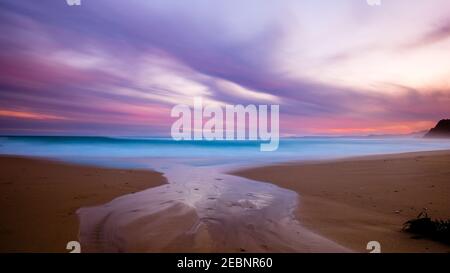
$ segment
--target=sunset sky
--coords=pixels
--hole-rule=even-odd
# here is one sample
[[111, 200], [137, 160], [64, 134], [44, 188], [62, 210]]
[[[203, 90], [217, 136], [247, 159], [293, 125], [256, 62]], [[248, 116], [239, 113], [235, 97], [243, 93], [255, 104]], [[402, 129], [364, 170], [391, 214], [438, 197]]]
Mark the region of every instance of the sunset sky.
[[428, 129], [440, 119], [450, 117], [450, 0], [382, 0], [382, 6], [369, 6], [365, 0], [310, 1], [254, 1], [82, 0], [82, 6], [68, 6], [64, 0], [1, 0], [0, 5], [0, 134], [107, 135], [168, 136], [174, 119], [170, 117], [170, 108], [179, 103], [193, 104], [193, 97], [203, 97], [204, 101], [232, 104], [280, 104], [280, 129], [282, 135], [329, 135], [406, 133]]

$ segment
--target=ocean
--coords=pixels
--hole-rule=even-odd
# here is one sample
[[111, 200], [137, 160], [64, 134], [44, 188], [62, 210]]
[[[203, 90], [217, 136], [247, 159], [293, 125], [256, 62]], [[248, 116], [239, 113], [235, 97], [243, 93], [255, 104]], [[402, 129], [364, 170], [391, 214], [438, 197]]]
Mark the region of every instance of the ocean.
[[411, 138], [375, 138], [363, 137], [359, 138], [341, 137], [313, 137], [287, 138], [281, 139], [278, 150], [271, 152], [260, 152], [260, 141], [177, 141], [167, 138], [117, 137], [40, 136], [1, 136], [0, 141], [0, 154], [49, 158], [97, 165], [119, 167], [140, 167], [142, 160], [153, 158], [172, 160], [190, 165], [210, 165], [254, 163], [259, 164], [298, 160], [311, 160], [330, 159], [357, 156], [409, 152], [443, 150], [450, 149], [450, 140]]

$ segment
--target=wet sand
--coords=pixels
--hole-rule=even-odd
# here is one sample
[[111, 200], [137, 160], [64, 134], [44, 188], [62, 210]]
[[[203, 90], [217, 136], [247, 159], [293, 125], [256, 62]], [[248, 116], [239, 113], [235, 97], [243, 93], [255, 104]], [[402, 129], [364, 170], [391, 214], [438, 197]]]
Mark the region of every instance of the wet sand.
[[295, 220], [292, 212], [297, 205], [297, 193], [266, 183], [259, 182], [235, 176], [224, 174], [225, 170], [212, 166], [194, 166], [170, 163], [155, 169], [163, 169], [169, 183], [160, 187], [151, 188], [135, 194], [121, 197], [103, 205], [78, 210], [81, 223], [80, 241], [85, 252], [236, 252], [345, 252], [349, 250], [307, 229]]
[[266, 181], [297, 192], [300, 197], [299, 205], [295, 213], [300, 222], [310, 229], [342, 245], [359, 252], [367, 252], [366, 247], [367, 242], [375, 240], [381, 242], [381, 252], [450, 252], [450, 246], [424, 239], [413, 239], [411, 235], [400, 231], [404, 222], [417, 216], [422, 209], [427, 208], [430, 217], [446, 219], [450, 218], [450, 151], [440, 151], [438, 152], [424, 152], [374, 156], [329, 161], [289, 163], [237, 171], [232, 174], [260, 181]]
[[150, 187], [155, 187], [166, 183], [165, 178], [159, 173], [145, 170], [126, 170], [101, 168], [73, 165], [37, 159], [0, 156], [0, 217], [1, 221], [0, 232], [0, 252], [69, 252], [65, 249], [68, 241], [78, 240], [79, 225], [76, 211], [81, 207], [103, 204], [118, 196], [143, 190]]

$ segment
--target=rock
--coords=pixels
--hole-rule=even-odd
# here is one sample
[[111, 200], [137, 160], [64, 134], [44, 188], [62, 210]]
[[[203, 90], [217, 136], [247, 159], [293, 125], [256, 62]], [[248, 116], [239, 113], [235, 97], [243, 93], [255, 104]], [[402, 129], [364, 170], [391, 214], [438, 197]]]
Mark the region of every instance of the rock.
[[441, 119], [434, 128], [430, 129], [431, 130], [427, 133], [426, 133], [424, 137], [427, 138], [450, 138], [450, 119]]

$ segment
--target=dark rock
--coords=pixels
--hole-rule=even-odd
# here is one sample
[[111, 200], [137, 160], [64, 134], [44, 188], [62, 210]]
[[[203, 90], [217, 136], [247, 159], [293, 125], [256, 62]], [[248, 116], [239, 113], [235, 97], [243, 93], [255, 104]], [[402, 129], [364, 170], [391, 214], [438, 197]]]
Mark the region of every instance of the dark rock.
[[427, 138], [450, 138], [450, 119], [442, 119], [444, 120], [440, 120], [437, 125], [428, 132], [424, 137]]

